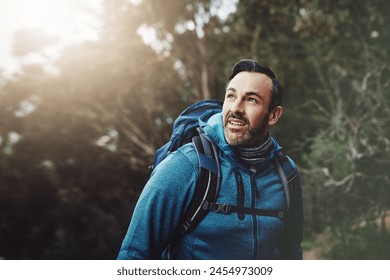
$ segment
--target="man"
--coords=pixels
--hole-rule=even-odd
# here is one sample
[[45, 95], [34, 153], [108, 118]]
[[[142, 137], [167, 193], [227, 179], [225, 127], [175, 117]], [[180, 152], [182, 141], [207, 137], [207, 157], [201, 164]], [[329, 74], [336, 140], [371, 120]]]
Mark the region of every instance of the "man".
[[[175, 241], [172, 248], [166, 249], [166, 244], [170, 234], [177, 225], [191, 198], [198, 178], [198, 160], [192, 144], [187, 144], [173, 153], [157, 166], [142, 193], [136, 207], [128, 230], [117, 259], [157, 259], [164, 258], [187, 259], [302, 259], [301, 243], [303, 232], [303, 217], [301, 187], [299, 176], [294, 180], [292, 204], [285, 219], [261, 215], [237, 213], [224, 214], [210, 211], [195, 229]], [[286, 200], [282, 184], [274, 163], [276, 154], [281, 148], [269, 131], [270, 127], [276, 124], [283, 112], [281, 104], [283, 92], [282, 87], [271, 70], [249, 59], [244, 59], [235, 64], [228, 80], [222, 112], [218, 113], [207, 119], [200, 117], [199, 123], [206, 135], [219, 147], [219, 157], [222, 174], [220, 189], [217, 198], [218, 202], [247, 208], [278, 209], [286, 209]]]

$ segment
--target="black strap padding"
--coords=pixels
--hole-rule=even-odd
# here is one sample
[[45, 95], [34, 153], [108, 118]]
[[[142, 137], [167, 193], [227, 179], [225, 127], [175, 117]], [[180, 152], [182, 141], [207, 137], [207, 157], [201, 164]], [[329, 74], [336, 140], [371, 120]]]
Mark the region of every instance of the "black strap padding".
[[287, 156], [283, 151], [284, 150], [280, 150], [275, 157], [275, 162], [277, 171], [282, 183], [283, 188], [285, 195], [286, 203], [286, 207], [288, 211], [293, 203], [292, 199], [293, 197], [293, 182], [297, 175], [297, 171], [293, 166]]
[[198, 179], [195, 188], [194, 194], [187, 209], [181, 219], [178, 225], [168, 238], [167, 246], [170, 246], [181, 236], [193, 230], [206, 215], [209, 211], [202, 208], [203, 202], [206, 201], [215, 201], [219, 189], [221, 173], [219, 164], [218, 149], [212, 141], [208, 137], [204, 135], [203, 131], [199, 129], [199, 135], [195, 136], [192, 140], [198, 157], [199, 169]]

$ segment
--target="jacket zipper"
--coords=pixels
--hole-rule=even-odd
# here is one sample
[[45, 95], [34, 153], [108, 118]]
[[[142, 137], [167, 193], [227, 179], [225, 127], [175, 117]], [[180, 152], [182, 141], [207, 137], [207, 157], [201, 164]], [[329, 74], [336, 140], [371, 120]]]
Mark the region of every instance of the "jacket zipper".
[[[258, 240], [257, 219], [256, 215], [252, 215], [253, 225], [253, 240], [254, 244], [253, 259], [257, 259], [258, 257], [258, 251], [259, 247]], [[252, 175], [251, 178], [251, 207], [254, 208], [255, 208], [256, 204], [256, 183], [254, 175]]]
[[[240, 207], [244, 207], [245, 201], [244, 188], [242, 176], [240, 172], [238, 171], [236, 171], [235, 175], [236, 179], [237, 189], [237, 205]], [[241, 221], [245, 219], [245, 214], [243, 213], [238, 212], [237, 215], [239, 220], [241, 220]]]

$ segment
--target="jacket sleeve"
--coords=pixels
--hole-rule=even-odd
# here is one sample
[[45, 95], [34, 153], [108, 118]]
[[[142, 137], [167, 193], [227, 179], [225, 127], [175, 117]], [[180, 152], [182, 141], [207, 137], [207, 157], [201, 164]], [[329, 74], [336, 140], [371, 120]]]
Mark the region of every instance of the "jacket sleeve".
[[177, 151], [170, 156], [158, 165], [144, 188], [136, 205], [128, 230], [124, 239], [117, 258], [120, 259], [160, 259], [162, 251], [166, 245], [169, 236], [178, 223], [184, 211], [188, 205], [197, 179], [197, 171], [193, 163], [186, 155], [181, 152]]
[[303, 227], [304, 217], [303, 213], [302, 192], [300, 176], [299, 171], [297, 176], [293, 183], [292, 205], [288, 213], [286, 218], [285, 227], [279, 241], [280, 241], [281, 257], [283, 259], [303, 259], [301, 245], [303, 237]]

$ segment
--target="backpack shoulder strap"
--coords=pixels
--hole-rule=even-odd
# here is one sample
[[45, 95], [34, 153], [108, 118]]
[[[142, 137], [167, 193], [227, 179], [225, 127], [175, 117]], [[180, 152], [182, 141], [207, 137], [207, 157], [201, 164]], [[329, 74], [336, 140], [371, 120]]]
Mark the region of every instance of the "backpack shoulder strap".
[[288, 157], [283, 151], [284, 150], [280, 150], [276, 155], [275, 158], [276, 166], [278, 174], [282, 182], [283, 188], [285, 195], [286, 199], [287, 211], [289, 210], [293, 202], [292, 200], [294, 191], [293, 184], [294, 179], [296, 178], [298, 173], [296, 168], [293, 165]]
[[214, 143], [205, 135], [202, 129], [198, 128], [198, 135], [192, 139], [197, 155], [199, 164], [199, 173], [193, 197], [178, 226], [171, 234], [168, 241], [168, 247], [179, 237], [191, 231], [196, 227], [209, 211], [208, 209], [204, 209], [203, 205], [205, 201], [215, 201], [220, 185], [220, 181], [221, 173], [218, 155], [218, 149]]

